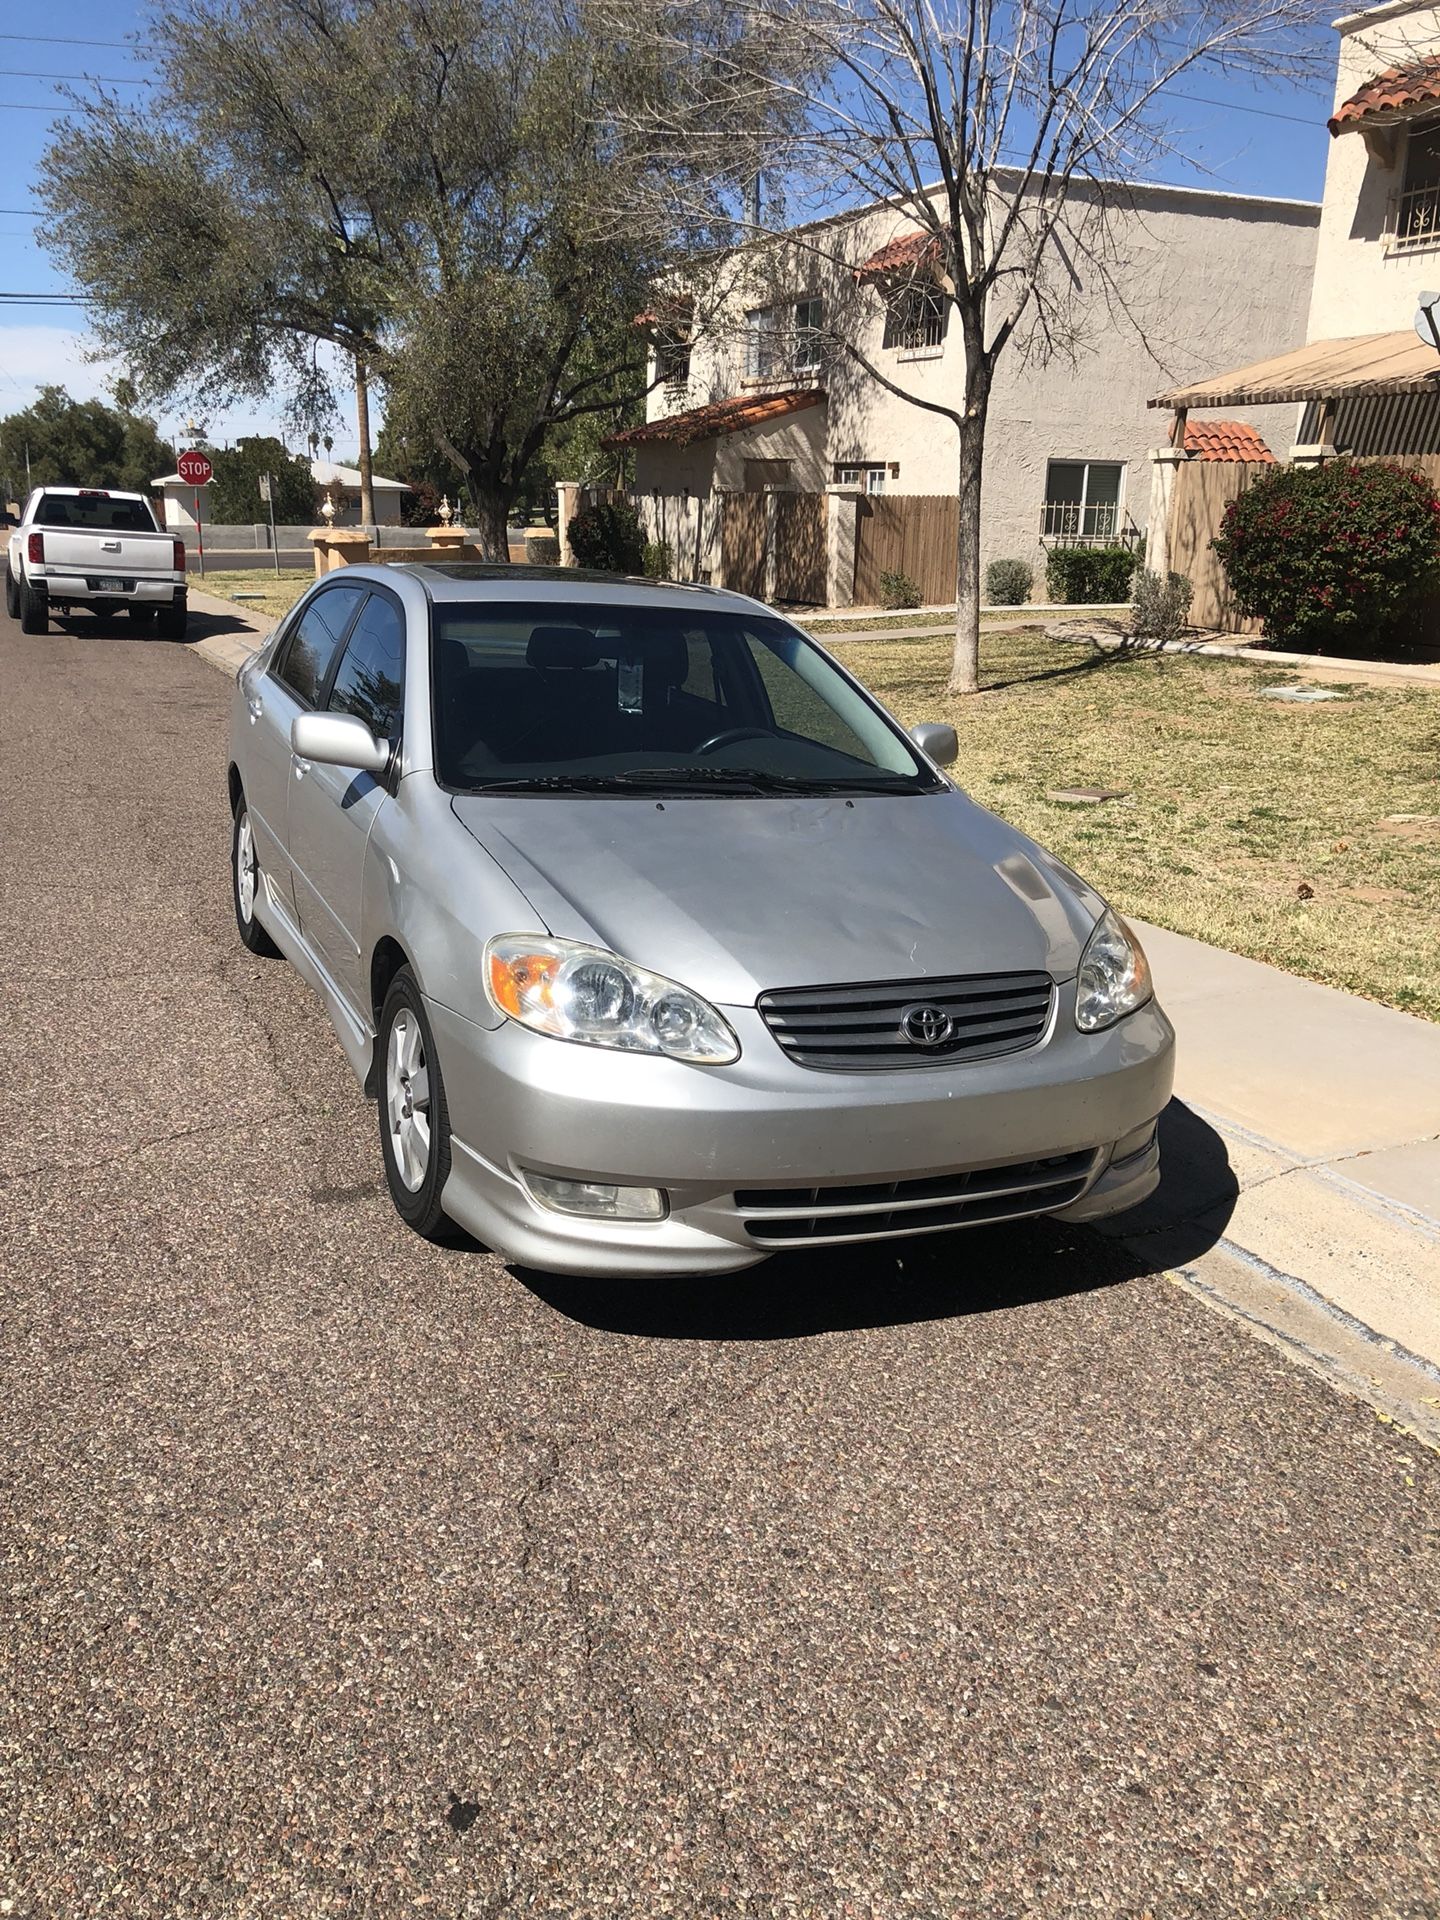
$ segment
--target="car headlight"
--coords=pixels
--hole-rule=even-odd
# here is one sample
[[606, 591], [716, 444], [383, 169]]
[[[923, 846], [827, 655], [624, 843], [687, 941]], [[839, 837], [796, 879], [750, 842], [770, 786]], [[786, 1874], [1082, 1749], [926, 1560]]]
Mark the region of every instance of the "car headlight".
[[586, 1044], [635, 1053], [657, 1054], [691, 1063], [724, 1064], [739, 1058], [739, 1043], [729, 1024], [713, 1006], [677, 983], [637, 966], [604, 949], [533, 934], [505, 934], [488, 940], [484, 957], [484, 980], [488, 998], [499, 1012], [540, 1033]]
[[1086, 1032], [1104, 1029], [1142, 1005], [1154, 995], [1150, 968], [1140, 944], [1123, 920], [1107, 907], [1087, 941], [1078, 971], [1075, 1017], [1077, 1027]]

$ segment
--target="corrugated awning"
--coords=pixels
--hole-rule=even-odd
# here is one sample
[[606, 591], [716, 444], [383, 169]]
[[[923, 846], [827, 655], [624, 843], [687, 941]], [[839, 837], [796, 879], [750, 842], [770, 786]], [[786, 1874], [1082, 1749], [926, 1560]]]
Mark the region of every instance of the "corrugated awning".
[[1440, 355], [1409, 331], [1319, 341], [1220, 375], [1163, 392], [1149, 402], [1150, 406], [1180, 409], [1270, 404], [1336, 399], [1349, 396], [1440, 392]]
[[651, 443], [668, 443], [683, 447], [699, 440], [771, 422], [786, 415], [825, 402], [825, 390], [817, 387], [738, 397], [675, 413], [617, 433], [602, 441], [605, 448], [628, 447]]

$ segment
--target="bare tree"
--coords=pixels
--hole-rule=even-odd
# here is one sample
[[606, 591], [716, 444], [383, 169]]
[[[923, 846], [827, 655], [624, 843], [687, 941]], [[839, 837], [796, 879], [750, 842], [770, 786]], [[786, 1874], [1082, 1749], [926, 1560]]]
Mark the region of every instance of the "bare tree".
[[[633, 36], [637, 15], [676, 65], [690, 60], [701, 76], [687, 121], [674, 116], [675, 94], [648, 118], [651, 138], [674, 140], [692, 159], [706, 149], [706, 108], [722, 96], [727, 141], [751, 107], [769, 168], [784, 186], [790, 226], [754, 206], [739, 220], [758, 253], [809, 251], [831, 262], [830, 286], [874, 286], [897, 305], [921, 289], [960, 333], [964, 376], [942, 399], [920, 392], [864, 351], [858, 298], [838, 301], [825, 318], [826, 343], [889, 392], [952, 423], [957, 441], [956, 638], [950, 690], [977, 692], [982, 464], [996, 365], [1007, 351], [1075, 352], [1085, 325], [1095, 325], [1096, 298], [1076, 303], [1074, 261], [1082, 258], [1106, 318], [1121, 316], [1125, 295], [1110, 249], [1113, 223], [1126, 191], [1182, 151], [1183, 90], [1175, 84], [1198, 73], [1295, 78], [1327, 64], [1309, 0], [828, 0], [731, 0], [732, 34], [709, 30], [697, 51], [685, 0], [622, 0]], [[870, 269], [852, 257], [854, 221], [822, 217], [883, 202], [916, 236]], [[727, 144], [713, 141], [713, 173], [723, 176]], [[746, 58], [756, 45], [771, 49], [763, 71]], [[789, 130], [767, 143], [759, 121]]]

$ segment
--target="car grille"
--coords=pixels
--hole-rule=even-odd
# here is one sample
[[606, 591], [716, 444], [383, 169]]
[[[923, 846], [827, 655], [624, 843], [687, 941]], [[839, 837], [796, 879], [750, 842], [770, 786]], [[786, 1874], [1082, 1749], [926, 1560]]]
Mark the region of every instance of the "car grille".
[[[782, 990], [762, 994], [757, 1005], [769, 1029], [788, 1056], [802, 1066], [832, 1071], [921, 1067], [992, 1056], [1032, 1046], [1042, 1038], [1049, 1020], [1053, 983], [1046, 973], [1029, 972]], [[949, 1023], [949, 1035], [938, 1045], [917, 1044], [902, 1028], [902, 1018], [912, 1009], [936, 1009]]]
[[735, 1195], [736, 1206], [745, 1216], [745, 1230], [756, 1243], [772, 1245], [831, 1239], [844, 1240], [928, 1231], [993, 1222], [1062, 1208], [1081, 1196], [1095, 1169], [1099, 1152], [1090, 1149], [1026, 1162], [915, 1179], [863, 1184], [739, 1190]]

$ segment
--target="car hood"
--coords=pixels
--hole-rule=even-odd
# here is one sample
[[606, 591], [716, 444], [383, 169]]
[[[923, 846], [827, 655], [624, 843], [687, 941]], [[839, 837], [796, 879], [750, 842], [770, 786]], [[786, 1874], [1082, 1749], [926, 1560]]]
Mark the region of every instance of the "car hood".
[[751, 1005], [765, 989], [852, 982], [1043, 970], [1060, 980], [1073, 974], [1103, 902], [1054, 857], [956, 791], [911, 796], [801, 797], [695, 797], [457, 796], [452, 804], [459, 819], [525, 894], [548, 932], [610, 949], [725, 1005]]

